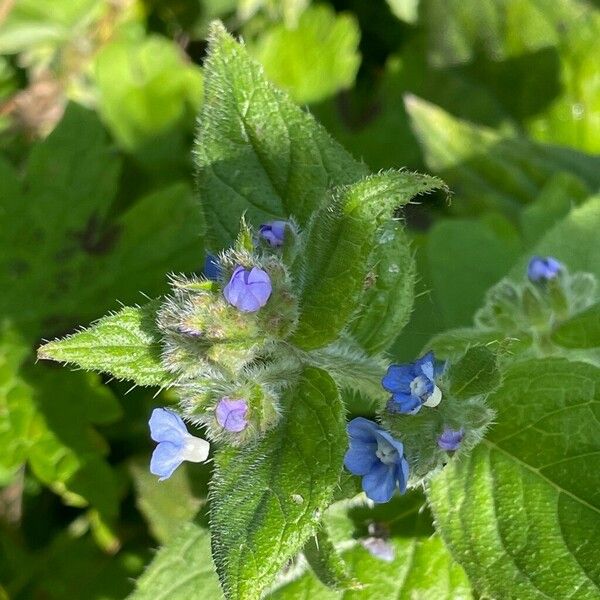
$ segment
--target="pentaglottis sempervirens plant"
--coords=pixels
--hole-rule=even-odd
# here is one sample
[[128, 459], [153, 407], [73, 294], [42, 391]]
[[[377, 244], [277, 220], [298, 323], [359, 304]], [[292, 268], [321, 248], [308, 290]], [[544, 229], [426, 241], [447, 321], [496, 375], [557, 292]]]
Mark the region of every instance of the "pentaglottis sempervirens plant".
[[[139, 582], [133, 598], [191, 598], [186, 577], [215, 597], [242, 599], [305, 597], [326, 598], [364, 593], [367, 598], [391, 598], [390, 587], [378, 587], [377, 578], [393, 578], [396, 556], [406, 549], [374, 521], [358, 536], [355, 530], [365, 503], [393, 507], [400, 514], [388, 523], [403, 521], [399, 501], [417, 532], [424, 508], [415, 489], [425, 489], [439, 533], [419, 546], [444, 574], [439, 597], [471, 597], [465, 574], [446, 552], [441, 537], [482, 594], [492, 597], [542, 597], [553, 588], [564, 590], [565, 597], [595, 598], [599, 574], [588, 532], [599, 524], [598, 473], [583, 470], [584, 457], [600, 451], [596, 422], [598, 379], [598, 296], [595, 274], [571, 271], [553, 256], [533, 256], [526, 272], [491, 289], [472, 327], [438, 335], [412, 363], [392, 364], [385, 354], [411, 315], [416, 270], [404, 227], [401, 208], [419, 195], [446, 187], [439, 179], [398, 169], [372, 174], [340, 147], [311, 117], [265, 80], [261, 69], [220, 24], [213, 24], [205, 70], [205, 96], [195, 149], [199, 192], [212, 250], [202, 275], [170, 275], [170, 293], [145, 305], [125, 308], [66, 338], [42, 345], [38, 357], [72, 364], [142, 385], [170, 390], [174, 403], [149, 414], [150, 437], [156, 442], [149, 469], [160, 479], [168, 479], [183, 462], [215, 461], [210, 488], [210, 544], [220, 588], [211, 569], [197, 561], [209, 548], [206, 530], [192, 522], [159, 553]], [[358, 394], [365, 407], [376, 407], [375, 415], [346, 417], [351, 394]], [[540, 557], [547, 552], [557, 562], [550, 576]], [[315, 576], [330, 588], [311, 595]], [[292, 568], [306, 570], [295, 579], [286, 578]], [[543, 532], [555, 531], [550, 547]]]

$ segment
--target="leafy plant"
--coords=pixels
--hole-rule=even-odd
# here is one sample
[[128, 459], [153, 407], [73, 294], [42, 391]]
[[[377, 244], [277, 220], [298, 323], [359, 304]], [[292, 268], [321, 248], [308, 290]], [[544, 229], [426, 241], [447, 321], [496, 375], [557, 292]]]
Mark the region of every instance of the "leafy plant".
[[251, 0], [113, 2], [56, 0], [50, 9], [25, 1], [0, 9], [0, 146], [1, 248], [0, 367], [0, 598], [98, 599], [293, 598], [600, 598], [598, 555], [597, 382], [600, 359], [598, 320], [598, 168], [596, 36], [598, 10], [586, 0], [482, 2], [396, 1], [373, 3]]

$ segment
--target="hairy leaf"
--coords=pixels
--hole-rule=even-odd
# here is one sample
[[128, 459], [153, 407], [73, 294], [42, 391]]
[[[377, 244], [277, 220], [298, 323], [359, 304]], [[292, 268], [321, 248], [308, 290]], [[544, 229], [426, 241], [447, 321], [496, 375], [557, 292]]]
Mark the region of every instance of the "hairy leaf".
[[365, 280], [363, 293], [358, 302], [360, 307], [356, 318], [351, 318], [350, 333], [369, 355], [386, 350], [398, 336], [409, 319], [413, 305], [415, 280], [417, 276], [413, 252], [409, 244], [407, 235], [401, 222], [394, 220], [383, 224], [376, 233], [376, 244], [369, 258], [369, 269]]
[[467, 398], [492, 391], [498, 384], [500, 380], [500, 374], [496, 362], [496, 357], [486, 346], [473, 346], [460, 359], [451, 365], [447, 375], [450, 382], [450, 393], [457, 398]]
[[544, 598], [599, 598], [600, 571], [598, 563], [600, 520], [600, 471], [593, 467], [600, 452], [598, 421], [600, 417], [600, 370], [590, 365], [558, 359], [522, 361], [507, 370], [501, 388], [488, 400], [497, 413], [496, 424], [482, 443], [464, 460], [452, 462], [431, 483], [428, 494], [439, 530], [456, 558], [460, 561], [481, 594], [493, 597]]
[[367, 169], [339, 146], [311, 116], [300, 109], [282, 92], [267, 82], [259, 65], [249, 58], [245, 48], [233, 40], [220, 24], [213, 24], [210, 37], [209, 56], [205, 64], [205, 96], [195, 149], [200, 195], [205, 211], [212, 243], [219, 247], [229, 246], [236, 237], [240, 217], [245, 213], [249, 222], [256, 225], [269, 220], [293, 215], [304, 227], [313, 210], [322, 203], [328, 190], [335, 186], [351, 183], [366, 175]]
[[394, 210], [410, 201], [415, 195], [444, 187], [443, 183], [436, 178], [412, 173], [391, 171], [369, 177], [355, 184], [342, 188], [336, 192], [332, 203], [323, 207], [314, 214], [307, 231], [306, 248], [297, 268], [303, 288], [300, 295], [301, 312], [298, 329], [293, 338], [298, 345], [305, 348], [318, 348], [336, 339], [352, 314], [357, 309], [368, 271], [368, 258], [378, 241], [375, 236], [378, 226], [393, 216]]
[[304, 547], [303, 552], [313, 572], [322, 583], [328, 587], [337, 590], [341, 590], [360, 589], [362, 586], [360, 582], [353, 577], [345, 561], [338, 552], [330, 539], [326, 530], [323, 526], [314, 536], [310, 538]]
[[45, 344], [38, 351], [39, 358], [77, 365], [82, 368], [110, 374], [117, 378], [130, 380], [139, 385], [167, 385], [173, 381], [173, 376], [164, 369], [160, 359], [161, 352], [160, 335], [156, 326], [156, 312], [159, 305], [158, 300], [141, 307], [128, 307], [113, 315], [106, 316], [88, 328], [62, 339]]
[[265, 587], [271, 583], [285, 562], [300, 550], [319, 522], [320, 515], [331, 499], [340, 474], [346, 443], [345, 423], [342, 405], [334, 383], [325, 372], [307, 367], [296, 387], [286, 392], [282, 422], [254, 447], [223, 449], [217, 457], [211, 492], [211, 523], [213, 554], [219, 575], [227, 598], [242, 600], [258, 599]]

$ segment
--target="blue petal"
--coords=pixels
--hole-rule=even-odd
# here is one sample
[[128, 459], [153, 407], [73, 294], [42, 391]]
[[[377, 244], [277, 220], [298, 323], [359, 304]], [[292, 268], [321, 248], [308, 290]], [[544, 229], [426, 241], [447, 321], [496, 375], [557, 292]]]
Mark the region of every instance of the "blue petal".
[[403, 414], [415, 414], [420, 410], [422, 403], [418, 397], [407, 394], [394, 394], [390, 400], [387, 408], [392, 412], [397, 412]]
[[361, 476], [368, 473], [378, 461], [376, 454], [377, 446], [376, 442], [370, 443], [366, 443], [355, 439], [351, 441], [350, 447], [347, 451], [344, 458], [344, 463], [346, 467], [352, 474]]
[[260, 301], [254, 296], [250, 290], [247, 289], [240, 292], [235, 302], [231, 303], [243, 312], [254, 312], [258, 311], [261, 306]]
[[435, 360], [433, 352], [429, 352], [415, 362], [415, 367], [419, 370], [431, 381], [433, 381], [434, 375], [434, 364]]
[[398, 393], [402, 392], [407, 393], [410, 391], [410, 385], [415, 376], [413, 366], [412, 364], [402, 364], [398, 365], [392, 364], [388, 369], [386, 374], [382, 380], [382, 386], [388, 391], [392, 393]]
[[357, 417], [347, 424], [347, 430], [349, 435], [353, 440], [357, 440], [367, 444], [372, 443], [376, 443], [376, 433], [379, 429], [378, 425], [372, 421], [369, 420], [362, 417]]
[[362, 482], [362, 487], [368, 497], [373, 501], [377, 503], [381, 503], [388, 502], [391, 498], [394, 492], [395, 486], [395, 465], [385, 465], [379, 462], [368, 474], [363, 477]]
[[188, 434], [188, 432], [184, 422], [177, 414], [164, 408], [155, 408], [149, 420], [150, 431], [152, 439], [157, 442], [169, 442], [181, 445]]
[[404, 494], [406, 490], [409, 473], [409, 465], [406, 459], [403, 457], [398, 465], [396, 465], [396, 472], [395, 474], [399, 490], [401, 494]]
[[177, 467], [182, 463], [183, 459], [181, 455], [181, 447], [169, 442], [160, 442], [152, 454], [150, 465], [150, 470], [152, 474], [159, 476], [161, 482], [170, 477]]

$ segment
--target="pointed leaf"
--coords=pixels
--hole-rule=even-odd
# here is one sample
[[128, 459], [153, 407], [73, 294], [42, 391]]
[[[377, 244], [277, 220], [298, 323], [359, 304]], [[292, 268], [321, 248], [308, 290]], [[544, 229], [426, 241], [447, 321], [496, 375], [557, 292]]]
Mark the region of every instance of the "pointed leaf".
[[249, 222], [256, 225], [276, 217], [283, 218], [293, 214], [302, 226], [306, 224], [312, 212], [323, 200], [327, 190], [334, 186], [351, 183], [368, 173], [366, 167], [355, 160], [318, 125], [311, 116], [300, 109], [282, 92], [267, 82], [260, 66], [250, 59], [244, 46], [237, 43], [220, 24], [213, 24], [210, 36], [209, 56], [205, 64], [205, 96], [195, 150], [200, 194], [213, 243], [219, 247], [229, 246], [235, 238], [242, 214], [246, 213]]
[[217, 459], [211, 494], [211, 522], [213, 554], [226, 597], [231, 600], [257, 600], [286, 562], [300, 550], [319, 522], [320, 514], [330, 502], [337, 484], [347, 443], [342, 405], [335, 384], [324, 371], [307, 367], [296, 388], [287, 391], [283, 400], [285, 406], [281, 423], [254, 447], [223, 449]]
[[428, 493], [438, 528], [457, 560], [461, 563], [482, 596], [498, 598], [599, 598], [600, 570], [597, 558], [600, 548], [597, 532], [600, 527], [600, 470], [596, 467], [600, 449], [598, 426], [600, 415], [600, 369], [590, 365], [559, 359], [544, 359], [517, 363], [506, 372], [502, 386], [488, 400], [497, 413], [496, 422], [484, 441], [468, 457], [452, 462], [431, 482]]
[[175, 378], [164, 369], [160, 359], [161, 352], [160, 335], [155, 322], [159, 301], [154, 301], [142, 307], [128, 307], [113, 315], [106, 316], [86, 329], [62, 339], [47, 343], [38, 350], [38, 357], [79, 366], [84, 369], [97, 371], [110, 374], [117, 378], [130, 380], [139, 385], [152, 385], [165, 386]]
[[370, 176], [355, 184], [340, 189], [335, 192], [332, 204], [324, 206], [313, 215], [306, 236], [306, 249], [301, 258], [300, 264], [295, 266], [299, 274], [297, 278], [304, 285], [300, 295], [301, 313], [298, 329], [292, 339], [303, 348], [316, 348], [323, 346], [337, 338], [352, 314], [357, 309], [368, 271], [368, 258], [377, 243], [375, 233], [378, 227], [393, 216], [394, 210], [409, 202], [414, 196], [444, 187], [443, 182], [436, 178], [402, 171], [391, 171]]

